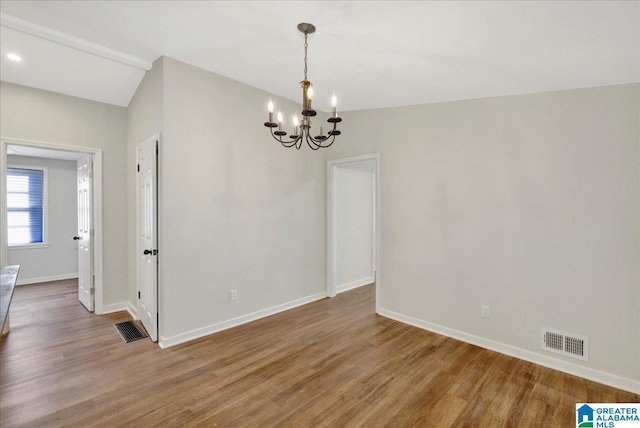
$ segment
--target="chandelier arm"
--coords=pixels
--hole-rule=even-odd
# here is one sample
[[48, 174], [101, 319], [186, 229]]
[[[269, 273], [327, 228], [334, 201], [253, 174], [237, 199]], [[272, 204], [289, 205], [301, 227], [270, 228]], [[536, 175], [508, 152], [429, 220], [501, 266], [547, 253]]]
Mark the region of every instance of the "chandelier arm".
[[[315, 139], [309, 134], [308, 133], [306, 139], [308, 146], [314, 150], [318, 150], [320, 148], [326, 148], [331, 146], [335, 140], [335, 135], [331, 136], [330, 140], [329, 138], [319, 141]], [[325, 142], [329, 142], [328, 144], [324, 144], [322, 143], [327, 143]]]
[[329, 141], [330, 138], [333, 143], [333, 140], [335, 140], [336, 135], [331, 135], [323, 139], [317, 139], [309, 135], [309, 138], [317, 145], [321, 147], [328, 147], [328, 145], [326, 146], [322, 143]]
[[282, 145], [287, 148], [294, 147], [295, 145], [297, 149], [297, 144], [299, 140], [299, 138], [296, 139], [294, 139], [288, 142], [282, 142]]
[[303, 139], [303, 135], [299, 135], [298, 137], [292, 140], [291, 141], [289, 146], [285, 146], [288, 147], [294, 147], [298, 150], [300, 149], [302, 140]]
[[[295, 145], [302, 139], [302, 136], [298, 136], [298, 138], [290, 140], [291, 141], [284, 141], [283, 142], [282, 137], [274, 135], [273, 128], [270, 128], [270, 131], [273, 138], [277, 141], [283, 146], [287, 148], [293, 147]], [[297, 150], [298, 149], [300, 147], [296, 146]]]
[[272, 137], [277, 141], [281, 143], [283, 143], [283, 142], [280, 137], [279, 137], [275, 135], [274, 136], [273, 128], [270, 128], [270, 132]]
[[[331, 135], [331, 138], [329, 142], [329, 139], [327, 139], [322, 142], [321, 143], [321, 147], [324, 148], [330, 147], [333, 143], [335, 141], [336, 135]], [[324, 144], [322, 143], [327, 143], [328, 141], [328, 144]]]
[[283, 141], [281, 136], [276, 136], [274, 133], [272, 128], [270, 129], [272, 137], [277, 141], [283, 145], [284, 145], [288, 142]]
[[308, 132], [306, 135], [306, 141], [308, 146], [313, 150], [317, 150], [322, 147], [313, 139], [313, 138]]
[[333, 135], [330, 140], [329, 144], [324, 145], [321, 143], [329, 141], [328, 139], [320, 143], [320, 147], [325, 148], [327, 148], [331, 146], [335, 140], [336, 135]]
[[281, 141], [281, 145], [286, 148], [288, 148], [296, 146], [298, 141], [297, 139], [293, 139], [295, 140], [287, 141]]
[[[322, 149], [323, 148], [327, 148], [331, 146], [335, 140], [335, 136], [336, 138], [335, 134], [334, 137], [333, 135], [329, 143], [330, 144], [323, 145], [321, 144]], [[330, 140], [325, 140], [325, 142], [328, 141]]]
[[308, 146], [313, 150], [316, 151], [321, 148], [320, 146], [316, 145], [309, 144], [308, 140], [307, 142]]

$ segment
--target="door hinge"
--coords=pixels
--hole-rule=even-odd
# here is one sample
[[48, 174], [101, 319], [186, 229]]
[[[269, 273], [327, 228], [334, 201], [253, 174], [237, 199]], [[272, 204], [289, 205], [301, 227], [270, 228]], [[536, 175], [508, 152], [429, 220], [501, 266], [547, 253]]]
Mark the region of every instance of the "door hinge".
[[142, 292], [138, 291], [138, 299], [142, 298], [141, 297], [141, 293]]
[[140, 172], [140, 166], [141, 165], [137, 164], [137, 172]]
[[94, 235], [94, 229], [90, 229], [90, 237], [93, 237]]
[[92, 278], [92, 284], [94, 288], [95, 286], [95, 275], [93, 275]]
[[95, 288], [91, 288], [90, 291], [90, 295], [93, 296], [95, 295]]

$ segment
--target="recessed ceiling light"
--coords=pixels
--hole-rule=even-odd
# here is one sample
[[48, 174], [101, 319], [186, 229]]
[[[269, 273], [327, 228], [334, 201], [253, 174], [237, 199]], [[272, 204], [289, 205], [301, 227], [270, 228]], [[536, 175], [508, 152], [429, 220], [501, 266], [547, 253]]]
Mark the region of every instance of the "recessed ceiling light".
[[7, 58], [13, 61], [15, 61], [17, 62], [22, 60], [22, 58], [18, 55], [14, 53], [9, 53], [5, 56], [7, 56]]

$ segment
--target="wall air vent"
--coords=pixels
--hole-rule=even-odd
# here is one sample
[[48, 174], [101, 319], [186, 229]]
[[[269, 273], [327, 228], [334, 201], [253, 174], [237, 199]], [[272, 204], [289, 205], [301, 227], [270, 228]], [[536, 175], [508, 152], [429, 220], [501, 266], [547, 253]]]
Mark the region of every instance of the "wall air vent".
[[585, 361], [588, 361], [588, 337], [564, 332], [543, 327], [541, 331], [541, 349]]

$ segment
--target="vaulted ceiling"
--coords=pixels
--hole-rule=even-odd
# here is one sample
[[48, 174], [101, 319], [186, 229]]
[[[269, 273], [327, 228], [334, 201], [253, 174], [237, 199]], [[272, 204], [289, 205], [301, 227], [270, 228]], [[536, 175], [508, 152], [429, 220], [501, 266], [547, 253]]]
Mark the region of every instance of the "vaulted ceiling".
[[[636, 82], [640, 80], [640, 2], [603, 1], [431, 1], [330, 1], [233, 2], [193, 1], [2, 1], [0, 45], [2, 55], [0, 78], [5, 81], [123, 106], [127, 106], [146, 70], [162, 54], [298, 102], [300, 97], [299, 81], [303, 78], [303, 36], [295, 29], [299, 22], [312, 22], [318, 31], [309, 37], [309, 79], [315, 84], [315, 105], [322, 110], [329, 110], [329, 96], [335, 90], [341, 110], [378, 108]], [[11, 52], [19, 54], [23, 61], [13, 62], [5, 56]]]

